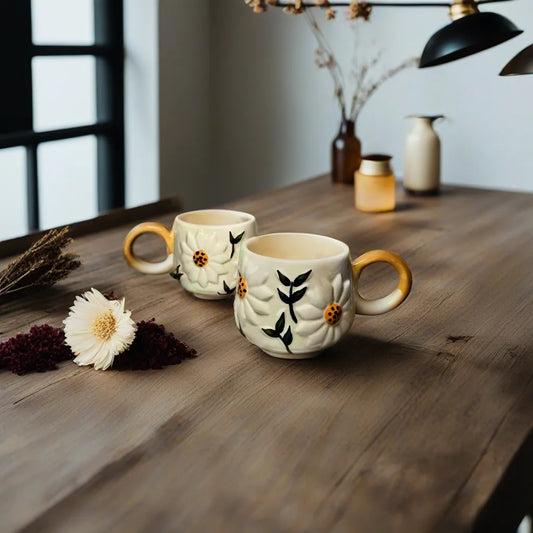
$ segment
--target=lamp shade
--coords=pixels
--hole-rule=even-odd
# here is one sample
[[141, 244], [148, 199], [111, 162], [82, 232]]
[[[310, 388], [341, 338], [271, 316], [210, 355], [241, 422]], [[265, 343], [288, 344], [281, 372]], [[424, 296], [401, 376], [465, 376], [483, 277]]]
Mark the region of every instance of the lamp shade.
[[487, 12], [480, 13], [479, 12], [457, 19], [441, 29], [432, 36], [425, 47], [420, 60], [419, 68], [423, 68], [442, 64], [474, 54], [504, 42], [522, 33], [510, 20], [499, 14]]
[[533, 45], [530, 45], [519, 53], [512, 59], [507, 64], [500, 73], [501, 76], [519, 75], [526, 74], [533, 74]]

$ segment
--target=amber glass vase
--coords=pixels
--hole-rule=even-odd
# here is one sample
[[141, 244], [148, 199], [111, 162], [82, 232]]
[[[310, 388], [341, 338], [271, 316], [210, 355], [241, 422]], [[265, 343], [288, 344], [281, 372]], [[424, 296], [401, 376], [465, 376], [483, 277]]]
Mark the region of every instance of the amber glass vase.
[[338, 134], [333, 141], [332, 146], [332, 164], [331, 173], [333, 182], [348, 183], [353, 184], [355, 171], [359, 168], [361, 161], [361, 143], [355, 134], [355, 125], [354, 121], [343, 118]]

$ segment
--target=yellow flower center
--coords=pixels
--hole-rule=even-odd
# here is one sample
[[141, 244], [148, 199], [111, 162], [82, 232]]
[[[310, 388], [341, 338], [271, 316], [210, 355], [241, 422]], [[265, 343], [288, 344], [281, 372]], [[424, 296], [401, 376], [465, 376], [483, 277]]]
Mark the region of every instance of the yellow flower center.
[[194, 253], [193, 257], [193, 261], [197, 267], [204, 267], [208, 262], [208, 257], [207, 253], [203, 250], [199, 250]]
[[95, 336], [96, 337], [102, 340], [107, 341], [111, 339], [117, 328], [116, 325], [116, 320], [111, 311], [110, 310], [97, 317], [92, 326], [92, 331]]
[[237, 293], [242, 300], [246, 295], [247, 291], [247, 284], [245, 279], [242, 275], [239, 277]]
[[337, 324], [340, 320], [342, 316], [342, 309], [340, 305], [332, 303], [324, 310], [324, 319], [328, 324], [333, 326]]

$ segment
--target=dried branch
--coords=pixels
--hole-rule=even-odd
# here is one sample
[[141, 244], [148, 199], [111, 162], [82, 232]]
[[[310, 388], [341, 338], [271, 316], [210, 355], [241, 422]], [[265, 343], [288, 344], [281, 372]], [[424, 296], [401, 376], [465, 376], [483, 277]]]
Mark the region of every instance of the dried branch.
[[383, 83], [403, 70], [412, 66], [416, 66], [420, 60], [417, 56], [412, 58], [408, 59], [395, 67], [385, 72], [380, 78], [366, 86], [360, 86], [359, 89], [354, 96], [350, 113], [350, 119], [356, 121], [363, 107], [370, 98]]
[[344, 83], [343, 73], [325, 36], [319, 26], [311, 10], [306, 10], [306, 18], [319, 47], [316, 52], [315, 60], [318, 66], [327, 68], [332, 78], [334, 85], [334, 95], [339, 105], [343, 119], [346, 115], [346, 109]]
[[369, 81], [369, 75], [379, 62], [381, 55], [381, 51], [371, 60], [360, 65], [357, 61], [357, 33], [354, 42], [354, 66], [352, 73], [355, 83], [354, 91], [350, 104], [349, 112], [347, 115], [346, 99], [347, 89], [342, 70], [328, 41], [311, 10], [306, 7], [316, 7], [326, 10], [326, 16], [329, 20], [335, 17], [335, 11], [331, 6], [348, 5], [348, 18], [352, 20], [357, 19], [368, 20], [371, 12], [371, 4], [360, 0], [351, 0], [345, 4], [341, 4], [327, 0], [314, 0], [314, 4], [306, 3], [301, 0], [290, 0], [283, 3], [277, 0], [243, 0], [257, 12], [264, 12], [268, 6], [283, 7], [284, 11], [294, 14], [305, 13], [307, 21], [318, 45], [315, 55], [315, 62], [318, 67], [327, 69], [332, 79], [334, 86], [334, 95], [341, 110], [342, 118], [356, 121], [363, 107], [378, 88], [386, 81], [401, 71], [416, 64], [420, 58], [412, 58], [385, 72], [380, 78], [373, 82]]
[[62, 249], [71, 243], [72, 239], [68, 235], [68, 226], [61, 229], [54, 229], [48, 232], [38, 240], [25, 252], [0, 273], [0, 297], [26, 288], [52, 285], [64, 278], [72, 271], [80, 266], [79, 256], [69, 253], [63, 254]]
[[378, 51], [374, 58], [359, 65], [357, 59], [357, 54], [355, 49], [354, 52], [354, 66], [352, 73], [355, 83], [354, 89], [352, 97], [349, 116], [350, 120], [355, 120], [355, 111], [357, 107], [361, 92], [365, 85], [368, 76], [378, 63], [382, 55], [382, 51]]

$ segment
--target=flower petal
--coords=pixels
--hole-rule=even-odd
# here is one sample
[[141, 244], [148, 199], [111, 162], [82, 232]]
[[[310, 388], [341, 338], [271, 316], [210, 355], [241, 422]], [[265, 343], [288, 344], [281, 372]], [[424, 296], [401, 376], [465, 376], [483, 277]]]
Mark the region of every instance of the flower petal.
[[313, 320], [306, 320], [303, 322], [299, 322], [296, 330], [299, 335], [304, 336], [312, 335], [316, 332], [322, 328], [320, 327], [326, 326], [325, 322], [321, 319], [317, 319]]
[[220, 253], [222, 254], [210, 255], [209, 256], [209, 261], [223, 265], [229, 262], [230, 258], [227, 253]]
[[351, 279], [346, 279], [343, 283], [342, 288], [342, 292], [339, 298], [338, 304], [342, 306], [340, 307], [344, 307], [347, 304], [350, 299], [351, 295], [352, 297], [353, 286], [351, 282]]
[[271, 312], [267, 303], [259, 300], [252, 294], [248, 293], [245, 297], [244, 300], [250, 307], [253, 311], [259, 315], [266, 316]]
[[253, 287], [253, 295], [258, 299], [262, 301], [270, 301], [274, 295], [274, 293], [264, 285], [259, 285], [261, 286]]
[[331, 302], [327, 296], [327, 291], [326, 296], [322, 293], [323, 289], [319, 286], [306, 292], [306, 296], [314, 307], [321, 310], [321, 313]]
[[193, 232], [187, 232], [185, 242], [190, 249], [193, 253], [199, 249], [198, 243], [197, 242], [192, 233]]
[[297, 306], [296, 309], [298, 316], [305, 320], [314, 320], [320, 318], [322, 318], [324, 311], [325, 306], [321, 309], [307, 303]]
[[218, 279], [218, 275], [214, 269], [213, 269], [209, 264], [204, 267], [203, 267], [207, 275], [207, 278], [210, 283], [217, 283]]
[[343, 285], [342, 282], [342, 277], [340, 273], [338, 273], [333, 280], [332, 285], [333, 293], [333, 297], [331, 301], [332, 302], [339, 302], [340, 298], [341, 298]]
[[207, 274], [204, 268], [198, 268], [197, 270], [199, 271], [197, 279], [197, 283], [203, 288], [205, 288], [206, 287], [208, 283]]

